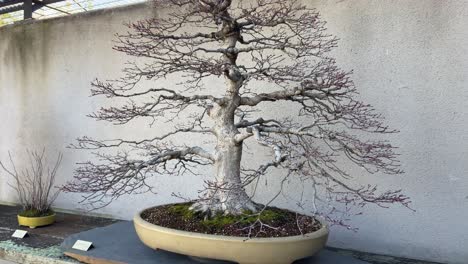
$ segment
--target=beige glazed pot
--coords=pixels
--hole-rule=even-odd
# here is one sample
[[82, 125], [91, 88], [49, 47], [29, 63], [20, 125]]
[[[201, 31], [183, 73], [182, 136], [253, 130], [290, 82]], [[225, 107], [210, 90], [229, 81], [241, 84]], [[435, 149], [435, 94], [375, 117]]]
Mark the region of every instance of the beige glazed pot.
[[328, 226], [325, 221], [319, 219], [322, 224], [322, 228], [315, 232], [303, 235], [297, 236], [274, 238], [251, 238], [213, 235], [183, 231], [159, 226], [150, 223], [142, 219], [140, 211], [134, 218], [134, 225], [137, 233], [141, 241], [150, 248], [157, 249], [161, 249], [177, 253], [196, 257], [232, 261], [242, 264], [289, 264], [298, 259], [312, 256], [325, 246], [328, 236]]

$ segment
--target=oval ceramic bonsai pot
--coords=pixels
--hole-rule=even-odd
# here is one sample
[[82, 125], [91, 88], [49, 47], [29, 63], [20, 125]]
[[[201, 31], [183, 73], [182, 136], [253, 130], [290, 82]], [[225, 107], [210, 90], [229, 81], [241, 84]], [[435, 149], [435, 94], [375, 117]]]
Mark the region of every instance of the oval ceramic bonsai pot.
[[18, 222], [20, 226], [27, 226], [31, 228], [35, 228], [36, 227], [49, 225], [54, 223], [55, 221], [56, 214], [54, 212], [54, 214], [46, 216], [40, 217], [26, 217], [18, 215]]
[[328, 226], [324, 220], [319, 219], [322, 225], [320, 229], [312, 233], [296, 236], [268, 238], [253, 238], [213, 235], [191, 232], [167, 228], [149, 223], [141, 218], [142, 210], [134, 218], [134, 225], [137, 233], [141, 241], [150, 248], [167, 250], [168, 251], [191, 256], [203, 258], [232, 261], [242, 264], [289, 264], [298, 259], [312, 256], [325, 246], [328, 236]]

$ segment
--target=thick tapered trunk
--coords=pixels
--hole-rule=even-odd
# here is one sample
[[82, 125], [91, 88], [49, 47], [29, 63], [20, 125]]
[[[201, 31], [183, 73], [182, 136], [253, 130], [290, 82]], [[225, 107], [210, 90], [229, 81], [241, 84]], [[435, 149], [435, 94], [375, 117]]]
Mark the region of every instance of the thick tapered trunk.
[[215, 122], [214, 131], [217, 138], [217, 143], [214, 154], [215, 178], [211, 183], [205, 195], [205, 197], [192, 206], [192, 209], [213, 214], [219, 213], [230, 214], [242, 214], [245, 210], [256, 211], [257, 207], [251, 200], [244, 188], [241, 177], [242, 142], [236, 142], [235, 136], [239, 133], [234, 124], [234, 110], [239, 99], [237, 94], [231, 98], [230, 104], [226, 106], [217, 106], [210, 110], [209, 115]]
[[[224, 102], [215, 105], [209, 109], [208, 114], [213, 120], [215, 124], [213, 130], [217, 138], [217, 143], [214, 157], [215, 173], [215, 181], [210, 185], [205, 198], [199, 201], [192, 206], [193, 210], [208, 212], [211, 214], [221, 213], [228, 214], [242, 214], [245, 210], [256, 211], [256, 206], [250, 199], [245, 190], [241, 181], [240, 170], [242, 155], [242, 142], [236, 142], [235, 137], [239, 132], [235, 126], [234, 121], [235, 110], [240, 106], [239, 90], [243, 82], [243, 78], [236, 65], [237, 55], [231, 54], [224, 54], [224, 59], [226, 63], [225, 74], [227, 88]], [[225, 48], [229, 51], [234, 51], [240, 33], [235, 23], [225, 21], [222, 32], [225, 34]], [[223, 16], [229, 19], [229, 15], [226, 11]]]
[[247, 210], [255, 212], [257, 210], [257, 206], [253, 203], [243, 187], [240, 176], [240, 166], [242, 155], [242, 144], [236, 144], [233, 139], [227, 139], [218, 140], [215, 155], [215, 180], [211, 185], [206, 195], [205, 199], [199, 201], [191, 208], [200, 211], [207, 212], [213, 215], [218, 213], [239, 215], [243, 213]]
[[247, 210], [252, 211], [257, 211], [257, 206], [251, 200], [244, 188], [241, 177], [242, 142], [236, 142], [235, 137], [238, 132], [234, 125], [234, 119], [228, 108], [219, 107], [211, 110], [210, 115], [214, 120], [216, 124], [214, 130], [217, 137], [217, 143], [214, 155], [215, 177], [214, 181], [210, 183], [209, 188], [205, 194], [205, 197], [191, 207], [197, 211], [207, 212], [212, 215], [217, 213], [232, 214], [241, 214]]
[[240, 169], [242, 154], [242, 144], [236, 144], [232, 138], [228, 140], [220, 140], [217, 145], [215, 157], [216, 179], [216, 184], [218, 188], [216, 196], [220, 207], [218, 210], [231, 214], [240, 214], [246, 210], [255, 211], [256, 208], [245, 191], [240, 176]]

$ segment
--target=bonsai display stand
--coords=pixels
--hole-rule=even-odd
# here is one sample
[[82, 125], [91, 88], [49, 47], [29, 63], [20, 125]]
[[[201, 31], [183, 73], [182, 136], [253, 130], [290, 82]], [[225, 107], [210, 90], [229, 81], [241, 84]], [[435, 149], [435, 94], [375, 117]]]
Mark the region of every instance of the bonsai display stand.
[[[64, 254], [85, 263], [96, 264], [118, 264], [127, 263], [150, 264], [194, 264], [199, 262], [190, 257], [161, 250], [154, 250], [144, 245], [139, 239], [133, 226], [133, 222], [123, 221], [111, 225], [90, 230], [67, 237], [61, 245], [64, 251]], [[297, 261], [294, 264], [367, 264], [367, 263], [349, 256], [345, 256], [329, 250], [323, 250], [315, 256]], [[88, 251], [82, 251], [71, 249], [76, 240], [83, 240], [93, 242], [93, 247]], [[232, 262], [218, 261], [209, 261], [212, 263], [223, 264]]]

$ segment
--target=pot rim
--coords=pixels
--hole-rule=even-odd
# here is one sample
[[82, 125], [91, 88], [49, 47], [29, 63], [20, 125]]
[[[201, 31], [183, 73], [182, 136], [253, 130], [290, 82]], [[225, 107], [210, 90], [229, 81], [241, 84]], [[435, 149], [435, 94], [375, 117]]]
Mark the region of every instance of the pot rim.
[[296, 240], [310, 239], [317, 238], [322, 236], [328, 234], [329, 230], [328, 224], [323, 217], [317, 216], [313, 216], [321, 223], [322, 227], [318, 230], [313, 232], [300, 235], [283, 237], [276, 237], [254, 238], [243, 237], [233, 236], [217, 235], [194, 232], [165, 227], [153, 224], [148, 222], [141, 217], [142, 212], [149, 209], [154, 208], [159, 206], [152, 206], [139, 211], [133, 218], [134, 224], [138, 224], [143, 226], [148, 229], [154, 230], [160, 232], [175, 234], [179, 236], [203, 238], [213, 240], [223, 240], [240, 241], [253, 243], [257, 243], [268, 242], [268, 243], [275, 242], [298, 241]]

